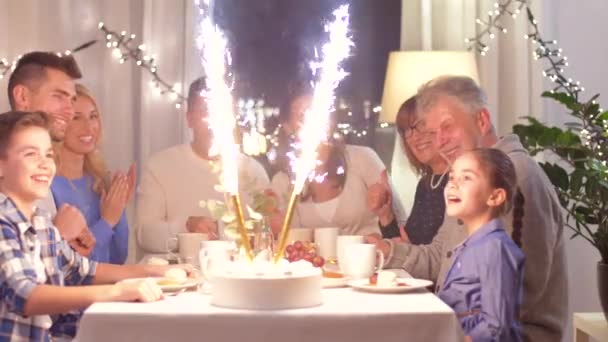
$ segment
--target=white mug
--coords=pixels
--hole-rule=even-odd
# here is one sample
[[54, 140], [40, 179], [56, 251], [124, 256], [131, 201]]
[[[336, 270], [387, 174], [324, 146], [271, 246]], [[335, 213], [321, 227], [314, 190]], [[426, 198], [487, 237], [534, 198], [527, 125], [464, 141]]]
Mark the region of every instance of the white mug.
[[346, 273], [346, 266], [347, 268], [345, 251], [346, 247], [355, 244], [362, 244], [365, 242], [363, 236], [351, 235], [343, 235], [337, 237], [337, 243], [336, 243], [338, 263], [342, 272]]
[[296, 241], [307, 242], [312, 242], [313, 240], [313, 229], [311, 228], [301, 228], [295, 227], [297, 228], [292, 228], [289, 230], [288, 239], [287, 239], [289, 243], [292, 243]]
[[317, 254], [321, 256], [326, 260], [333, 259], [337, 259], [337, 240], [339, 233], [339, 228], [335, 227], [328, 227], [324, 228], [318, 228], [314, 230], [314, 241], [317, 248]]
[[234, 243], [230, 241], [225, 241], [218, 240], [214, 241], [203, 241], [201, 244], [201, 249], [199, 255], [199, 260], [202, 273], [205, 278], [210, 279], [214, 275], [226, 269], [228, 264], [231, 260], [232, 255], [235, 249]]
[[[376, 246], [372, 244], [352, 244], [345, 247], [344, 256], [345, 254], [345, 274], [355, 279], [365, 278], [369, 278], [374, 272], [382, 270], [384, 259], [382, 252], [376, 249]], [[378, 260], [378, 266], [375, 265]]]
[[167, 242], [167, 248], [170, 253], [174, 250], [177, 250], [179, 254], [180, 260], [183, 263], [188, 263], [195, 264], [200, 248], [202, 241], [208, 240], [208, 234], [200, 233], [178, 233], [177, 237], [169, 238]]

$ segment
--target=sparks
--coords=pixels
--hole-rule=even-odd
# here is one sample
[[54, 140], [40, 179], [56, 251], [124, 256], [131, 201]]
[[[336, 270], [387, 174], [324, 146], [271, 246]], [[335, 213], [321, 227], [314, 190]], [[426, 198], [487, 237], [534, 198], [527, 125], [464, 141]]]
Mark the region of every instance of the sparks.
[[[201, 53], [201, 60], [206, 79], [207, 88], [201, 95], [205, 98], [208, 109], [208, 122], [214, 137], [210, 150], [210, 154], [219, 154], [222, 165], [222, 180], [224, 188], [230, 194], [235, 196], [238, 192], [238, 146], [234, 140], [234, 133], [236, 122], [233, 107], [232, 89], [225, 80], [229, 73], [227, 69], [230, 64], [230, 57], [225, 36], [219, 28], [213, 24], [209, 0], [203, 0], [204, 8], [200, 7], [201, 20], [199, 26], [199, 32], [196, 40], [198, 49]], [[199, 0], [194, 3], [200, 5]]]
[[335, 19], [325, 27], [329, 35], [329, 40], [321, 49], [322, 60], [311, 63], [312, 73], [321, 75], [314, 86], [314, 90], [311, 108], [306, 113], [299, 135], [301, 152], [300, 157], [291, 161], [295, 176], [294, 192], [298, 194], [302, 191], [304, 184], [317, 165], [317, 148], [321, 142], [327, 140], [327, 131], [329, 124], [329, 115], [335, 101], [335, 90], [339, 83], [348, 73], [344, 71], [340, 65], [349, 56], [353, 43], [349, 35], [349, 5], [343, 5], [333, 12]]

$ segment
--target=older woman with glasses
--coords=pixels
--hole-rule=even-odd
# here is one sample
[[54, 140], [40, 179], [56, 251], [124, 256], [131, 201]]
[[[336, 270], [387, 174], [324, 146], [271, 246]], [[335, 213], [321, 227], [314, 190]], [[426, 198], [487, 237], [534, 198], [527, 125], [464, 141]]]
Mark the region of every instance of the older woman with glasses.
[[425, 121], [418, 118], [416, 114], [416, 97], [411, 97], [400, 108], [396, 119], [397, 129], [407, 157], [415, 172], [422, 176], [417, 186], [413, 207], [404, 227], [399, 227], [391, 208], [391, 193], [383, 183], [377, 183], [368, 190], [368, 206], [378, 216], [381, 229], [384, 238], [401, 238], [415, 244], [427, 244], [431, 242], [444, 220], [445, 206], [443, 192], [448, 180], [449, 165], [433, 143], [433, 133], [426, 129]]

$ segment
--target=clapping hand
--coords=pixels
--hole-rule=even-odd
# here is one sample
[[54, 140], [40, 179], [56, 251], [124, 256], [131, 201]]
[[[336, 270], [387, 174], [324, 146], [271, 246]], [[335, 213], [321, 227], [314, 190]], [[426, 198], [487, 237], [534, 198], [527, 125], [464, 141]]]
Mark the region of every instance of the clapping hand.
[[391, 189], [389, 184], [387, 171], [385, 169], [380, 175], [379, 181], [370, 186], [367, 193], [367, 203], [368, 209], [377, 215], [382, 225], [388, 225], [394, 218], [392, 210], [392, 198]]
[[129, 168], [129, 169], [126, 176], [127, 176], [127, 183], [129, 190], [128, 189], [129, 192], [127, 201], [129, 201], [132, 199], [135, 192], [136, 184], [136, 165], [134, 162]]
[[114, 227], [119, 221], [130, 197], [130, 193], [131, 191], [129, 183], [130, 182], [127, 176], [121, 173], [116, 173], [113, 177], [112, 181], [108, 189], [103, 191], [101, 195], [100, 206], [101, 216], [110, 226]]

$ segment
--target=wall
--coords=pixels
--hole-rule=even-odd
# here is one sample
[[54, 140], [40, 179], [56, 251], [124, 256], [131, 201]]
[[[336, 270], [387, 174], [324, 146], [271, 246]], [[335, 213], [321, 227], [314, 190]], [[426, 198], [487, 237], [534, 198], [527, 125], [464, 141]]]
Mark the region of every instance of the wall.
[[[603, 0], [544, 0], [544, 19], [541, 28], [547, 32], [554, 31], [553, 37], [546, 37], [555, 39], [567, 57], [570, 65], [566, 70], [568, 76], [581, 82], [585, 89], [581, 99], [588, 98], [597, 93], [604, 94], [598, 101], [608, 108], [608, 85], [605, 81], [608, 77], [608, 69], [605, 64], [608, 59], [608, 45], [598, 39], [608, 35], [608, 28], [605, 24], [608, 2]], [[567, 240], [569, 286], [570, 292], [570, 308], [572, 312], [578, 312], [601, 311], [597, 289], [596, 272], [596, 264], [599, 259], [599, 254], [587, 243], [581, 239]], [[558, 124], [568, 120], [568, 116], [564, 115], [563, 108], [547, 101], [544, 116], [547, 122]], [[564, 340], [571, 341], [571, 334]]]

